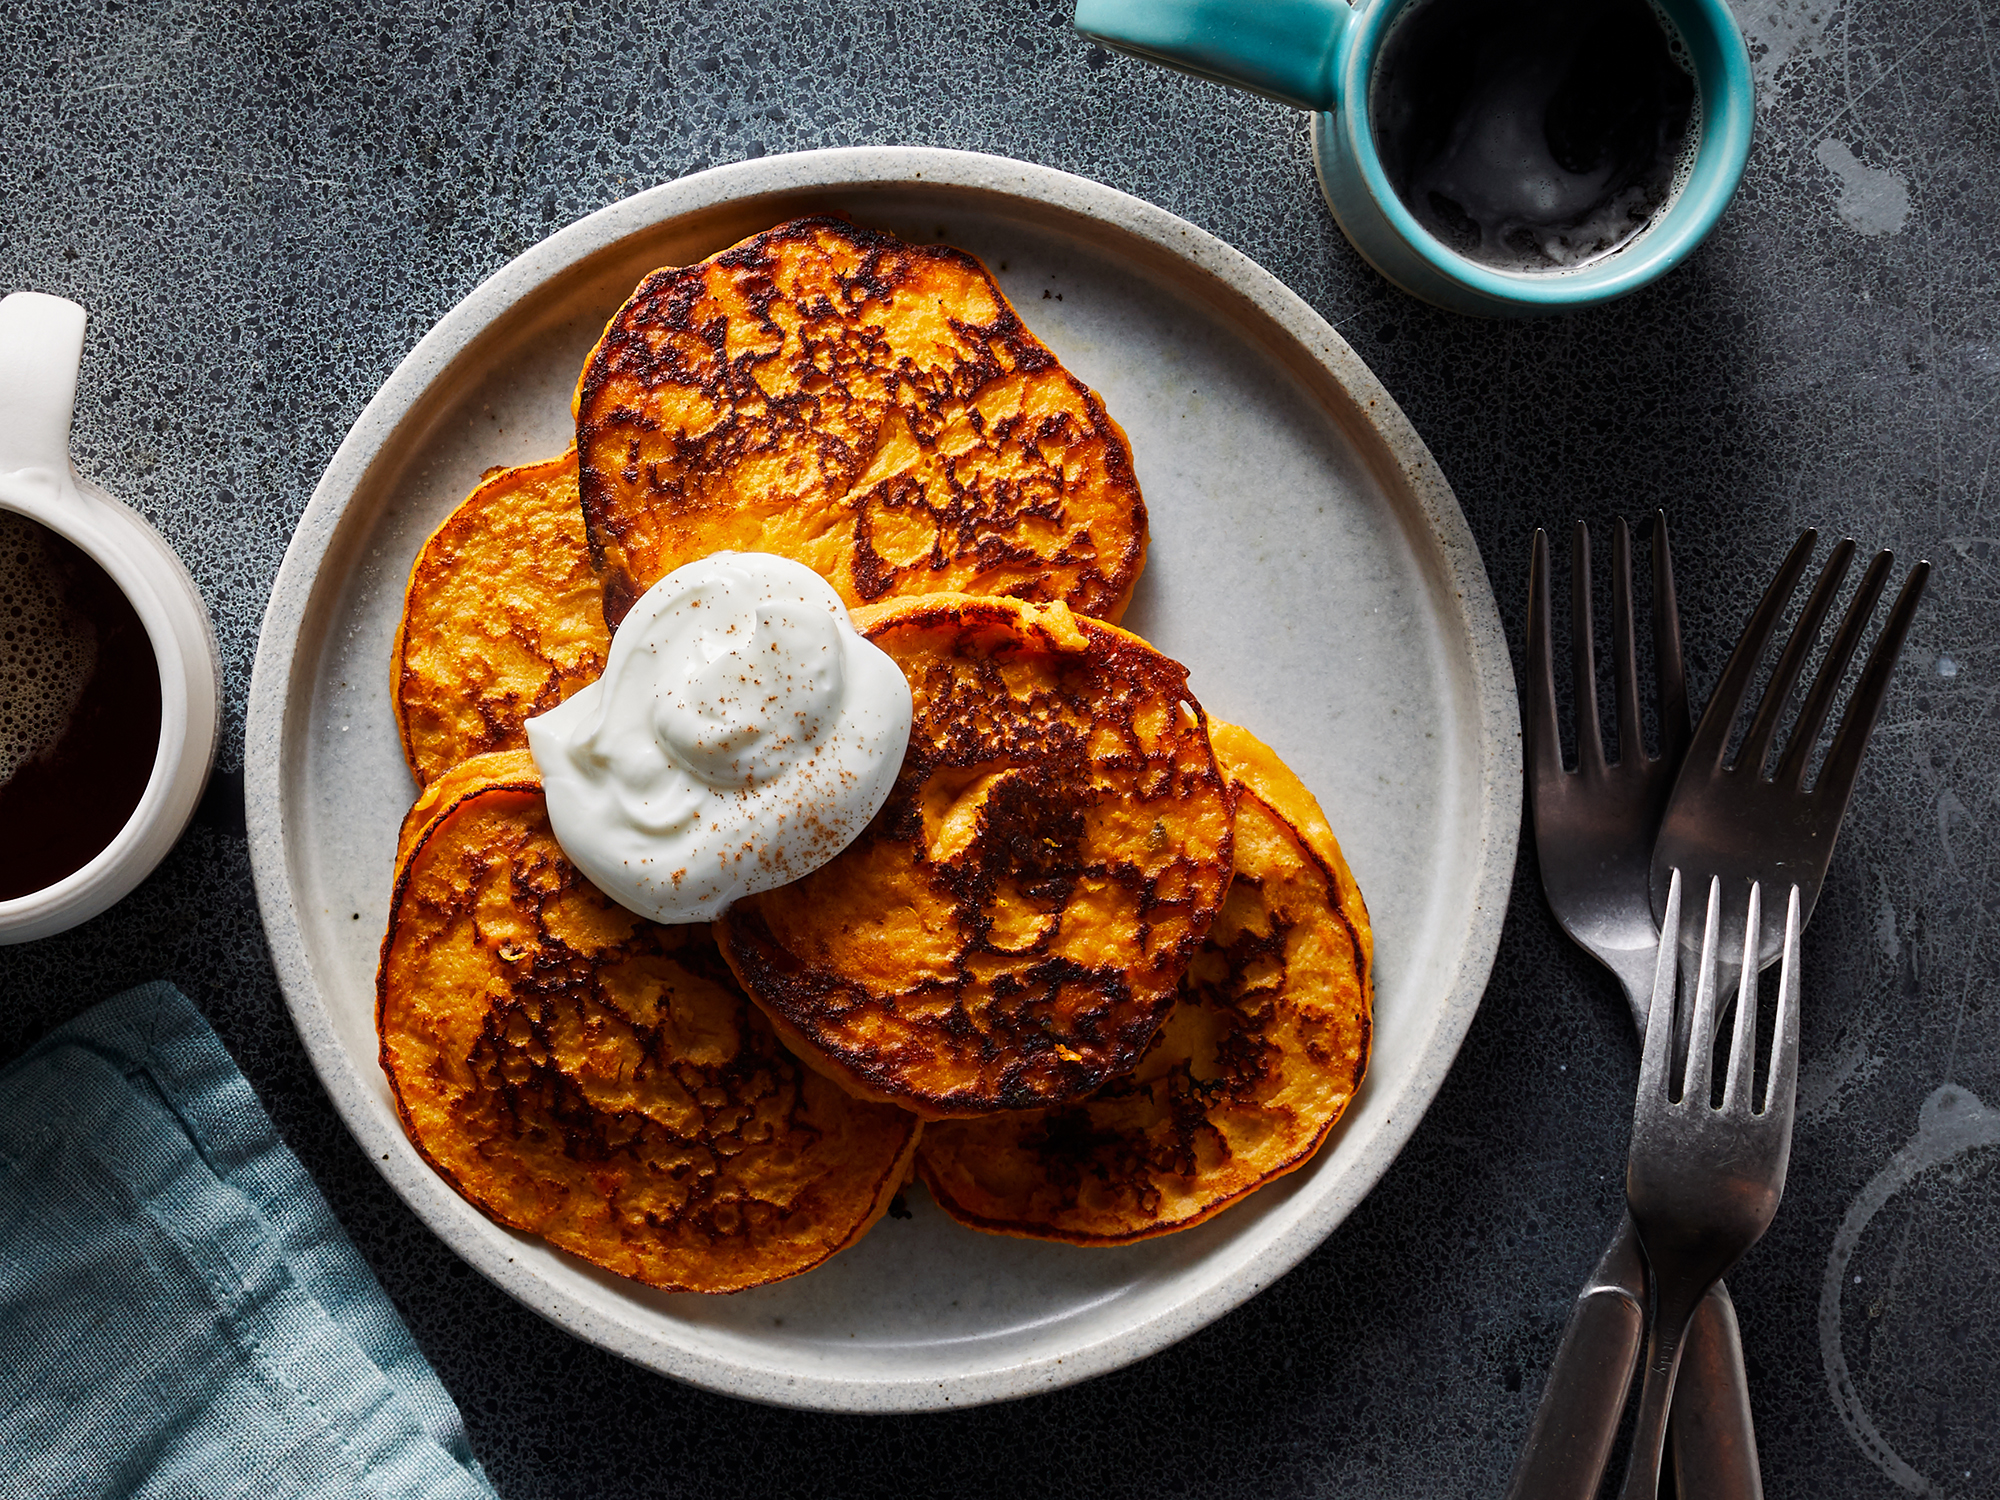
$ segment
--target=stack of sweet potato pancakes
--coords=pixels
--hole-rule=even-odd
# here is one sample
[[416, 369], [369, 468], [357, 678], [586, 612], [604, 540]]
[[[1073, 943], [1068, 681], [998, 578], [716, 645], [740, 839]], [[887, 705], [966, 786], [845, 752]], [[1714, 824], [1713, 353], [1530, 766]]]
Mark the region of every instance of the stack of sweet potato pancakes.
[[[380, 1055], [411, 1141], [460, 1193], [490, 1216], [616, 1272], [668, 1290], [730, 1292], [800, 1273], [859, 1239], [915, 1175], [950, 1216], [979, 1230], [1098, 1246], [1193, 1226], [1312, 1157], [1354, 1095], [1369, 1053], [1373, 942], [1363, 901], [1318, 804], [1273, 753], [1244, 730], [1210, 721], [1187, 690], [1185, 669], [1116, 625], [1145, 560], [1146, 514], [1123, 431], [1029, 330], [976, 258], [826, 217], [782, 224], [694, 266], [651, 273], [613, 318], [585, 364], [575, 397], [576, 445], [558, 459], [490, 474], [426, 543], [413, 569], [392, 671], [396, 713], [420, 794], [403, 827], [378, 977]], [[891, 798], [853, 846], [803, 881], [741, 900], [713, 926], [658, 926], [611, 902], [568, 863], [551, 830], [523, 726], [601, 673], [615, 626], [647, 587], [682, 564], [723, 549], [777, 553], [811, 565], [839, 591], [860, 630], [905, 669], [915, 705], [911, 742]]]

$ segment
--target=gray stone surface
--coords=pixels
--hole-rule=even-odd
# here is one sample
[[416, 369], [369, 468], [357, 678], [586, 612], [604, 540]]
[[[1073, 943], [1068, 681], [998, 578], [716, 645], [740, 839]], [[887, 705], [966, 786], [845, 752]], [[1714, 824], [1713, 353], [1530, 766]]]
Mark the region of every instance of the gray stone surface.
[[1616, 1210], [1636, 1051], [1611, 984], [1553, 928], [1525, 851], [1494, 983], [1440, 1101], [1372, 1199], [1302, 1267], [1234, 1315], [1145, 1364], [1056, 1396], [947, 1417], [868, 1420], [798, 1416], [702, 1395], [632, 1369], [547, 1327], [470, 1274], [391, 1197], [337, 1123], [292, 1032], [261, 944], [240, 825], [241, 710], [263, 601], [294, 521], [346, 426], [409, 346], [478, 279], [544, 233], [637, 187], [751, 154], [855, 143], [916, 142], [1008, 153], [1088, 175], [1162, 204], [1246, 250], [1311, 300], [1375, 367], [1434, 449], [1480, 539], [1504, 614], [1519, 630], [1529, 529], [1669, 509], [1696, 690], [1704, 694], [1765, 574], [1803, 524], [1938, 564], [1806, 946], [1805, 1070], [1792, 1182], [1775, 1228], [1735, 1275], [1772, 1495], [1998, 1494], [2000, 1007], [1992, 1002], [2000, 868], [2000, 528], [1988, 490], [2000, 393], [2000, 26], [1979, 0], [1738, 0], [1763, 92], [1746, 185], [1712, 240], [1671, 279], [1619, 305], [1559, 321], [1495, 326], [1428, 310], [1381, 283], [1346, 246], [1316, 194], [1298, 114], [1108, 55], [1073, 36], [1062, 0], [907, 5], [364, 3], [344, 7], [16, 0], [0, 18], [0, 285], [72, 295], [93, 313], [76, 437], [82, 468], [151, 516], [187, 560], [213, 611], [228, 674], [224, 774], [183, 845], [135, 896], [73, 934], [0, 952], [0, 1059], [115, 987], [158, 976], [178, 981], [214, 1021], [464, 1408], [477, 1448], [508, 1497], [636, 1494], [1479, 1495], [1501, 1488], [1568, 1306]]

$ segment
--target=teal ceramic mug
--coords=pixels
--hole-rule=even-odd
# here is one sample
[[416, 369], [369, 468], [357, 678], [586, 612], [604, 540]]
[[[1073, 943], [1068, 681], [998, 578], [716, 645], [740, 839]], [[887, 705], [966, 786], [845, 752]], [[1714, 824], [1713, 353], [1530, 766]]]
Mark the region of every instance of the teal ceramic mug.
[[1611, 252], [1572, 269], [1515, 271], [1471, 259], [1444, 243], [1413, 216], [1388, 179], [1368, 106], [1378, 58], [1395, 22], [1425, 0], [1361, 0], [1352, 8], [1341, 0], [1077, 0], [1076, 29], [1119, 50], [1314, 112], [1313, 143], [1321, 187], [1342, 230], [1366, 259], [1401, 289], [1437, 305], [1474, 315], [1514, 317], [1558, 312], [1611, 300], [1646, 285], [1681, 262], [1712, 228], [1737, 188], [1748, 153], [1755, 109], [1747, 46], [1725, 0], [1653, 0], [1678, 33], [1698, 91], [1693, 123], [1700, 133], [1679, 186], [1642, 231]]

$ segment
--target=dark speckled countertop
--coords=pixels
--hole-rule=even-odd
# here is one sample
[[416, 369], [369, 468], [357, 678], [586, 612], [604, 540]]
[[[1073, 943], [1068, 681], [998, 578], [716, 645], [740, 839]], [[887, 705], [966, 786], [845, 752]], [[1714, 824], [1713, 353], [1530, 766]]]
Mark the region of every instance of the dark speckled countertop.
[[2000, 495], [1989, 491], [2000, 399], [2000, 23], [1987, 0], [1737, 0], [1761, 84], [1758, 134], [1742, 192], [1710, 241], [1669, 280], [1623, 303], [1562, 320], [1499, 326], [1433, 311], [1384, 285], [1342, 240], [1315, 188], [1300, 114], [1104, 53], [1071, 33], [1066, 0], [658, 4], [485, 0], [215, 5], [196, 0], [12, 0], [0, 17], [0, 286], [67, 294], [92, 311], [76, 436], [80, 467], [151, 517], [186, 559], [213, 613], [227, 676], [223, 769], [194, 829], [137, 894], [77, 932], [0, 952], [0, 1059], [113, 989], [158, 976], [177, 981], [212, 1019], [463, 1407], [477, 1450], [507, 1497], [641, 1495], [1473, 1496], [1499, 1493], [1569, 1306], [1617, 1207], [1637, 1050], [1611, 981], [1559, 937], [1524, 848], [1492, 987], [1437, 1103], [1379, 1189], [1312, 1257], [1250, 1304], [1145, 1364], [1050, 1397], [933, 1418], [807, 1417], [702, 1394], [634, 1369], [546, 1325], [460, 1265], [395, 1199], [340, 1126], [293, 1032], [260, 936], [241, 824], [242, 711], [263, 603], [294, 523], [345, 429], [413, 342], [483, 276], [546, 233], [629, 192], [715, 163], [823, 145], [923, 143], [1009, 154], [1093, 177], [1179, 213], [1249, 253], [1313, 303], [1374, 367], [1433, 449], [1472, 524], [1518, 649], [1530, 528], [1668, 507], [1697, 694], [1704, 696], [1753, 597], [1796, 529], [1810, 523], [1938, 565], [1810, 932], [1800, 1122], [1784, 1211], [1734, 1277], [1772, 1496], [2000, 1495], [2000, 744]]

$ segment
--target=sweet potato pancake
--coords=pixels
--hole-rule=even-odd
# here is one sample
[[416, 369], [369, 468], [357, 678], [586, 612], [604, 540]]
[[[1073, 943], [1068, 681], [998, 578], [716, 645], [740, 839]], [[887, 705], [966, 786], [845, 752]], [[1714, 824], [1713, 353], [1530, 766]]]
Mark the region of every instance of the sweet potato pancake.
[[1235, 874], [1222, 912], [1181, 983], [1179, 1001], [1136, 1071], [1112, 1080], [1081, 1105], [927, 1126], [919, 1152], [919, 1172], [945, 1211], [973, 1228], [1092, 1245], [1124, 1243], [1195, 1225], [1312, 1157], [1350, 1102], [1364, 1072], [1371, 1031], [1372, 933], [1359, 892], [1315, 800], [1269, 749], [1239, 728], [1211, 725], [1217, 755], [1236, 783]]
[[980, 261], [946, 245], [921, 246], [835, 218], [808, 218], [781, 225], [693, 266], [651, 273], [612, 319], [586, 364], [575, 396], [583, 507], [594, 557], [604, 573], [605, 617], [615, 626], [643, 590], [677, 566], [719, 550], [764, 551], [799, 560], [827, 577], [851, 608], [892, 597], [949, 591], [1065, 602], [1079, 613], [1115, 621], [1143, 566], [1147, 519], [1125, 437], [1101, 404], [1025, 326]]
[[559, 458], [490, 474], [428, 539], [413, 566], [393, 657], [393, 700], [406, 757], [420, 785], [471, 755], [525, 746], [524, 721], [549, 709], [601, 674], [609, 651], [600, 580], [591, 565], [578, 500], [574, 450]]
[[920, 1123], [905, 1111], [857, 1100], [789, 1055], [734, 982], [705, 926], [658, 927], [613, 904], [566, 862], [550, 831], [530, 756], [512, 751], [455, 768], [407, 826], [377, 981], [381, 1060], [410, 1140], [460, 1193], [500, 1223], [534, 1233], [605, 1268], [665, 1289], [726, 1293], [800, 1273], [860, 1238], [906, 1179]]
[[932, 1119], [1079, 1100], [1137, 1062], [1171, 1006], [1183, 971], [1209, 931], [1230, 878], [1231, 797], [1182, 667], [1137, 638], [1056, 605], [942, 594], [857, 611], [855, 626], [900, 664], [914, 693], [914, 722], [901, 773], [886, 805], [852, 846], [800, 882], [739, 900], [715, 929], [728, 962], [795, 1051], [863, 1097], [894, 1102]]

